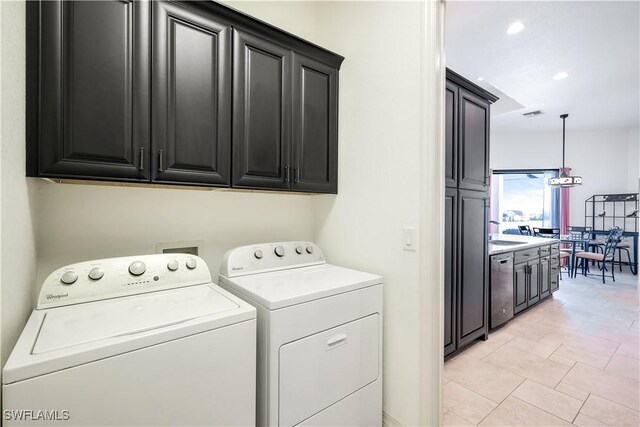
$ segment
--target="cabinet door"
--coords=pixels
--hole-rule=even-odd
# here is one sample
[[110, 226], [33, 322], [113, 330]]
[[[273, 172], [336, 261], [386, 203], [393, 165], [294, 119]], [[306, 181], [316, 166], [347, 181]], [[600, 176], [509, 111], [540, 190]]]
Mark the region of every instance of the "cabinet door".
[[458, 86], [447, 80], [445, 94], [445, 186], [450, 187], [457, 187], [458, 163]]
[[207, 185], [228, 186], [230, 167], [230, 142], [231, 74], [230, 27], [181, 4], [163, 1], [153, 3], [154, 13], [153, 69], [153, 180], [163, 182], [180, 182]]
[[528, 292], [528, 307], [536, 303], [540, 300], [540, 280], [539, 276], [540, 272], [539, 267], [539, 263], [535, 261], [529, 263], [529, 269]]
[[528, 262], [514, 264], [514, 313], [518, 313], [527, 307], [528, 296], [527, 295], [528, 280], [529, 276], [528, 271]]
[[445, 260], [444, 306], [444, 355], [446, 356], [456, 350], [456, 285], [456, 259], [457, 255], [456, 251], [457, 207], [457, 190], [447, 188], [445, 191], [445, 250], [444, 254]]
[[293, 135], [292, 144], [293, 190], [300, 191], [331, 193], [337, 193], [338, 130], [337, 126], [338, 116], [338, 74], [336, 69], [299, 54], [293, 54], [293, 108], [292, 125]]
[[233, 78], [234, 103], [233, 108], [233, 175], [232, 186], [245, 188], [289, 189], [291, 176], [290, 155], [291, 127], [291, 53], [288, 49], [262, 38], [234, 29], [233, 34], [234, 63]]
[[459, 212], [457, 273], [457, 312], [458, 348], [486, 333], [488, 326], [487, 302], [488, 292], [487, 230], [486, 217], [486, 194], [480, 192], [459, 190], [458, 206]]
[[557, 291], [559, 288], [559, 278], [560, 268], [559, 263], [552, 263], [550, 269], [550, 284], [549, 288], [551, 293]]
[[545, 298], [550, 295], [550, 257], [545, 257], [540, 259], [539, 267], [540, 299]]
[[488, 190], [489, 178], [488, 174], [489, 168], [489, 131], [490, 103], [460, 88], [459, 93], [459, 132], [458, 136], [459, 142], [459, 188], [484, 191]]
[[29, 77], [29, 110], [40, 112], [29, 116], [38, 123], [29, 124], [30, 148], [37, 159], [37, 166], [31, 166], [31, 174], [42, 176], [131, 181], [143, 181], [149, 179], [149, 18], [149, 3], [145, 1], [44, 1], [31, 3], [30, 7], [39, 8], [40, 16], [29, 26], [29, 37], [40, 37], [38, 42], [30, 45], [30, 60], [40, 64], [30, 64]]

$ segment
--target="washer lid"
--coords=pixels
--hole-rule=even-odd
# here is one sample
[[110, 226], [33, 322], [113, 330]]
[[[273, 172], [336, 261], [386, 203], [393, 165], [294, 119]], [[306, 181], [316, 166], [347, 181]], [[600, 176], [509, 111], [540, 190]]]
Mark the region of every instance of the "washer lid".
[[208, 286], [195, 286], [167, 291], [160, 291], [127, 298], [119, 298], [47, 310], [32, 352], [35, 355], [113, 337], [125, 336], [184, 322], [196, 318], [238, 308], [238, 305]]
[[327, 264], [320, 265], [231, 278], [220, 277], [219, 283], [223, 284], [248, 297], [267, 308], [273, 310], [322, 298], [382, 283], [382, 277], [367, 273]]

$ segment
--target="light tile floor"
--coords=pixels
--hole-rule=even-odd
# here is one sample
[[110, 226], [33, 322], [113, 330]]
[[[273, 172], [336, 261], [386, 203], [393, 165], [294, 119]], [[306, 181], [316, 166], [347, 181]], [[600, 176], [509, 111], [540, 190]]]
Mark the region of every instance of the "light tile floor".
[[549, 426], [566, 425], [589, 426], [639, 426], [640, 397], [639, 358], [640, 346], [638, 277], [626, 272], [616, 274], [615, 284], [608, 278], [605, 285], [596, 277], [570, 279], [563, 275], [559, 290], [550, 298], [516, 317], [503, 327], [491, 333], [487, 342], [479, 341], [446, 362], [444, 367], [443, 426]]

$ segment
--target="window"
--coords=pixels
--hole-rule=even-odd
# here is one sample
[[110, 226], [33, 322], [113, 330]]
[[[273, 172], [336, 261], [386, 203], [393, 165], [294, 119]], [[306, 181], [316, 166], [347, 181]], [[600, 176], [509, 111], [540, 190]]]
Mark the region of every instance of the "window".
[[546, 185], [547, 178], [558, 177], [558, 170], [493, 170], [491, 184], [491, 212], [490, 219], [499, 222], [499, 225], [490, 224], [490, 233], [520, 234], [518, 226], [528, 224], [530, 228], [539, 227], [559, 227], [560, 222], [559, 195], [559, 190]]

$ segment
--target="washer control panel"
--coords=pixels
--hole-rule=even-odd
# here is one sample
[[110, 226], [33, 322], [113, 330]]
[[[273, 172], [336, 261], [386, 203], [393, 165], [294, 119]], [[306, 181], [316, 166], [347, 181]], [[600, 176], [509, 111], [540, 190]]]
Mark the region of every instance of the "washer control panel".
[[227, 277], [236, 277], [246, 275], [322, 264], [326, 263], [323, 253], [315, 243], [294, 241], [295, 242], [280, 242], [250, 245], [236, 248], [226, 253], [220, 268], [220, 275]]
[[211, 275], [205, 262], [199, 257], [187, 254], [176, 254], [172, 253], [113, 258], [89, 261], [73, 264], [59, 269], [50, 274], [42, 285], [36, 309], [48, 308], [113, 298], [130, 295], [207, 283], [211, 283]]

